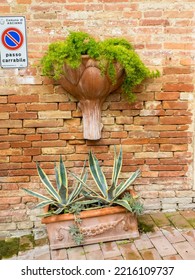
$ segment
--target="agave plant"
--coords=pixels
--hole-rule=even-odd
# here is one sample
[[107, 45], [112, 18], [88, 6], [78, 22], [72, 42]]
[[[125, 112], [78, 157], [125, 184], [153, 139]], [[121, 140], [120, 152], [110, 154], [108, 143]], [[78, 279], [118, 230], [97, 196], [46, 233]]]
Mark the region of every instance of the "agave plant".
[[[23, 188], [27, 193], [33, 196], [42, 200], [42, 202], [38, 203], [35, 208], [42, 208], [48, 205], [52, 205], [54, 209], [55, 210], [51, 210], [46, 214], [43, 216], [48, 216], [54, 214], [59, 214], [63, 211], [68, 212], [68, 209], [77, 202], [83, 199], [83, 196], [81, 195], [82, 185], [78, 180], [76, 185], [71, 193], [69, 193], [69, 189], [68, 182], [67, 172], [61, 156], [60, 157], [60, 161], [59, 166], [58, 168], [55, 164], [55, 176], [57, 189], [53, 186], [51, 182], [43, 170], [37, 162], [37, 168], [40, 179], [46, 188], [46, 190], [49, 195], [49, 197], [25, 188]], [[85, 171], [85, 165], [84, 165], [80, 180], [85, 183], [87, 178], [87, 174]]]
[[[89, 166], [90, 172], [98, 189], [97, 193], [94, 189], [93, 189], [83, 180], [73, 173], [71, 173], [73, 177], [77, 179], [83, 186], [87, 190], [83, 193], [88, 199], [98, 200], [102, 203], [106, 205], [110, 205], [117, 204], [122, 206], [131, 212], [135, 212], [130, 202], [135, 201], [132, 195], [130, 201], [129, 196], [124, 195], [121, 199], [121, 196], [129, 187], [140, 174], [140, 170], [135, 171], [124, 183], [124, 181], [118, 184], [119, 177], [122, 166], [122, 148], [120, 148], [119, 154], [116, 153], [116, 148], [114, 151], [114, 161], [112, 177], [112, 181], [110, 186], [108, 186], [106, 178], [99, 164], [98, 160], [94, 154], [90, 150], [89, 155]], [[140, 206], [141, 208], [141, 203]]]

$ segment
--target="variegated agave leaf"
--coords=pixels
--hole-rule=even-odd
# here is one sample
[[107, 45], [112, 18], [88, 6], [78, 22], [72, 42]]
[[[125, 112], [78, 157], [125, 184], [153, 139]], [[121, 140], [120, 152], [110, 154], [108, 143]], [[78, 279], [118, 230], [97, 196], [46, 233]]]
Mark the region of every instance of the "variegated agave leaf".
[[49, 179], [45, 173], [39, 165], [37, 162], [37, 168], [39, 176], [42, 182], [45, 186], [47, 191], [52, 197], [55, 200], [59, 202], [61, 201], [60, 197], [58, 193], [54, 187], [53, 186]]
[[121, 171], [122, 165], [122, 147], [120, 147], [120, 151], [118, 156], [117, 158], [116, 147], [114, 147], [114, 164], [113, 168], [112, 179], [111, 188], [115, 188], [117, 185], [119, 176]]
[[91, 174], [99, 190], [105, 199], [107, 197], [108, 193], [108, 188], [105, 176], [102, 171], [98, 161], [96, 157], [93, 155], [91, 151], [89, 153], [89, 166]]
[[116, 189], [114, 193], [115, 194], [115, 198], [119, 197], [134, 181], [140, 174], [140, 170], [135, 171], [124, 183], [123, 183], [119, 185]]
[[[43, 170], [39, 165], [37, 162], [37, 167], [38, 173], [42, 183], [43, 183], [49, 195], [49, 197], [43, 195], [33, 191], [24, 188], [25, 191], [29, 194], [42, 200], [41, 202], [37, 204], [36, 208], [42, 208], [48, 205], [51, 205], [56, 206], [56, 210], [49, 211], [49, 213], [54, 214], [58, 214], [60, 213], [67, 208], [72, 204], [83, 199], [83, 195], [81, 195], [82, 187], [83, 184], [80, 182], [77, 183], [77, 187], [73, 189], [73, 190], [69, 195], [67, 172], [61, 156], [60, 157], [60, 161], [59, 166], [58, 168], [55, 164], [55, 174], [57, 190], [56, 190]], [[82, 179], [85, 183], [87, 179], [87, 173], [84, 166], [81, 177], [81, 181]]]

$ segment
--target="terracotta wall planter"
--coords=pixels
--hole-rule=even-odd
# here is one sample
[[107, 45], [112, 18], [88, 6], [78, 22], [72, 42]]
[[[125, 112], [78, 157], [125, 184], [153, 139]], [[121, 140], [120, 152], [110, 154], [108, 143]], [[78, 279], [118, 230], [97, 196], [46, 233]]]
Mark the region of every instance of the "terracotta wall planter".
[[[95, 210], [89, 210], [81, 212], [80, 216], [79, 216], [82, 220], [81, 227], [80, 229], [84, 236], [84, 241], [83, 245], [96, 243], [116, 240], [120, 240], [139, 237], [137, 221], [137, 217], [133, 214], [127, 211], [121, 206], [115, 206], [117, 207], [112, 207]], [[49, 238], [50, 242], [51, 249], [56, 249], [72, 247], [77, 246], [69, 233], [69, 226], [74, 225], [74, 214], [63, 214], [61, 215], [57, 215], [45, 218], [42, 219], [42, 223], [46, 224]]]
[[79, 107], [81, 108], [83, 115], [83, 128], [84, 138], [91, 140], [96, 140], [101, 138], [101, 132], [102, 128], [101, 119], [101, 108], [103, 103], [108, 95], [120, 87], [123, 81], [124, 75], [124, 71], [117, 62], [115, 65], [116, 73], [116, 83], [113, 85], [108, 75], [102, 75], [99, 66], [99, 62], [92, 59], [86, 55], [82, 57], [82, 62], [79, 68], [75, 69], [70, 68], [68, 65], [64, 64], [64, 71], [66, 74], [61, 76], [60, 83], [65, 90], [79, 100]]

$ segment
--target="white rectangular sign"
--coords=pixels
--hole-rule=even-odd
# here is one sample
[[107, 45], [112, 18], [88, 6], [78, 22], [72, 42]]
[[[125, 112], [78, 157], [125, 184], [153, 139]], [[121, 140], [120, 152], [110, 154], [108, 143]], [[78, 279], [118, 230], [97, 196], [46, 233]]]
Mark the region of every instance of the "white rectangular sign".
[[25, 17], [21, 16], [0, 16], [0, 63], [2, 68], [22, 68], [27, 67], [28, 63], [27, 47], [26, 30], [26, 24]]

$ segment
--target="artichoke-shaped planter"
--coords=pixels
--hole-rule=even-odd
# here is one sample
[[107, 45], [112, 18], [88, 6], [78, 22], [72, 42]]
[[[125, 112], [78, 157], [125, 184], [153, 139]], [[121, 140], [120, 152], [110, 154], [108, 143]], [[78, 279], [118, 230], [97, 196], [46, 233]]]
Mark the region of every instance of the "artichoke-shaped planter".
[[65, 63], [63, 67], [64, 73], [61, 77], [59, 81], [63, 88], [74, 97], [79, 100], [79, 106], [82, 111], [83, 117], [83, 131], [85, 139], [93, 140], [97, 140], [101, 138], [101, 131], [103, 126], [101, 122], [101, 109], [104, 102], [107, 96], [111, 93], [118, 89], [121, 85], [123, 81], [124, 75], [124, 71], [122, 67], [117, 63], [115, 64], [116, 76], [116, 82], [113, 84], [111, 80], [107, 74], [102, 74], [100, 68], [100, 62], [90, 58], [88, 55], [83, 55], [81, 65], [76, 69], [72, 68]]

